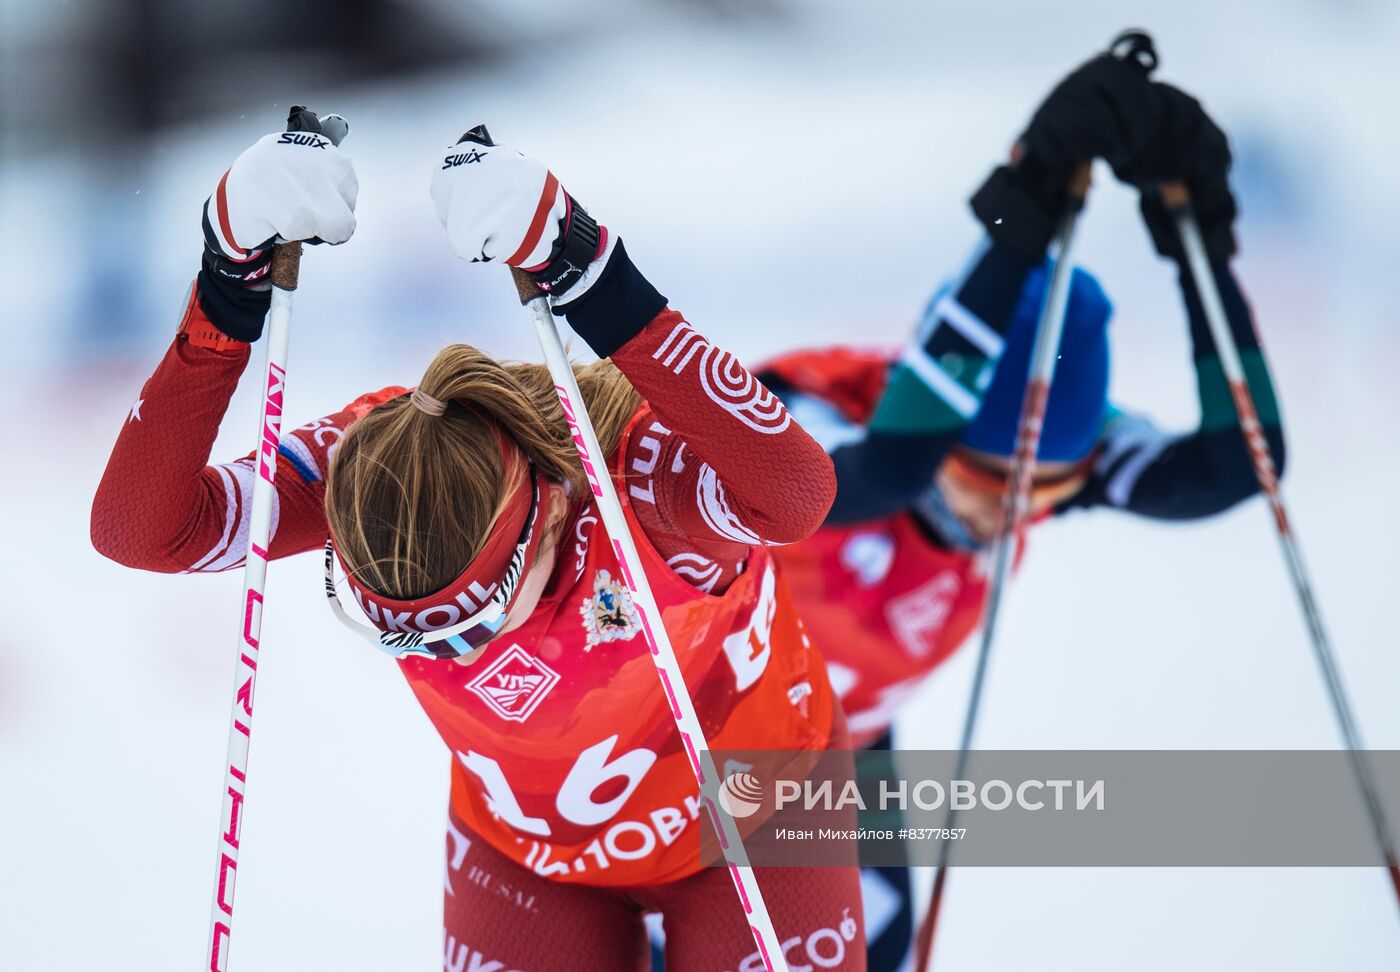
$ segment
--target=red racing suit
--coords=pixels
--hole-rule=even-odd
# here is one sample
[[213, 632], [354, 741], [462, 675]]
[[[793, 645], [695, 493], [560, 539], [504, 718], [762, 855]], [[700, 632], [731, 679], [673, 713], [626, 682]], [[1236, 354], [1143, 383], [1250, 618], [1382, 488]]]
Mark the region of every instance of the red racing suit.
[[[664, 309], [611, 357], [645, 399], [612, 460], [613, 472], [705, 731], [715, 748], [817, 750], [829, 743], [836, 709], [821, 659], [809, 642], [765, 545], [799, 540], [819, 525], [835, 490], [829, 459], [766, 388], [670, 309]], [[471, 664], [414, 658], [400, 663], [415, 693], [453, 754], [452, 812], [501, 854], [556, 882], [638, 886], [674, 881], [699, 870], [696, 787], [639, 629], [606, 641], [596, 637], [595, 611], [631, 608], [614, 557], [591, 504], [567, 523], [553, 575], [535, 613], [523, 626], [497, 639]], [[246, 556], [253, 459], [206, 465], [219, 423], [250, 354], [246, 345], [223, 352], [193, 345], [181, 333], [125, 418], [92, 510], [92, 539], [98, 550], [125, 565], [164, 572], [207, 572], [238, 568]], [[321, 548], [326, 541], [325, 478], [336, 444], [350, 424], [379, 402], [405, 391], [394, 386], [289, 432], [280, 451], [270, 555], [275, 558]], [[204, 313], [193, 297], [186, 316]]]
[[[454, 753], [452, 807], [455, 816], [517, 862], [554, 881], [616, 886], [670, 882], [699, 870], [698, 805], [694, 779], [642, 636], [589, 644], [595, 613], [615, 603], [631, 611], [614, 552], [591, 504], [574, 522], [572, 543], [563, 547], [551, 586], [526, 624], [496, 639], [470, 668], [416, 657], [400, 663], [422, 705]], [[678, 574], [643, 533], [637, 546], [710, 743], [715, 750], [812, 750], [825, 748], [833, 723], [833, 699], [820, 656], [810, 648], [792, 603], [766, 549], [755, 548], [723, 594], [706, 593]], [[630, 426], [622, 452], [661, 454], [667, 431], [643, 413]], [[629, 482], [623, 501], [626, 518], [635, 526], [637, 495], [656, 487], [653, 479]], [[614, 472], [619, 485], [626, 482], [620, 462]], [[627, 624], [638, 634], [635, 613]]]

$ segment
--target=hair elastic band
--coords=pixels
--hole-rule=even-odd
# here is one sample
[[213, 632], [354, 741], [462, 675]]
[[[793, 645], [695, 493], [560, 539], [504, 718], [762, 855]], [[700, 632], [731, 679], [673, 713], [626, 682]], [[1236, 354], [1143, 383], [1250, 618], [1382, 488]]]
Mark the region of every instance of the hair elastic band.
[[410, 401], [413, 406], [428, 415], [437, 417], [443, 415], [448, 404], [426, 393], [420, 388], [415, 388], [410, 395]]

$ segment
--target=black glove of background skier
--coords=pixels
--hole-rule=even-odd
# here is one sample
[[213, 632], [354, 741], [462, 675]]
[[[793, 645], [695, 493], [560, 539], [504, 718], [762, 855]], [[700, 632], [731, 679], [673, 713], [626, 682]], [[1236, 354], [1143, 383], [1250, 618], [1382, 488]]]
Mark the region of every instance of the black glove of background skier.
[[1177, 228], [1160, 196], [1159, 187], [1162, 182], [1184, 182], [1191, 196], [1192, 206], [1208, 253], [1213, 263], [1228, 259], [1237, 249], [1232, 227], [1238, 211], [1227, 180], [1232, 158], [1227, 138], [1194, 97], [1170, 85], [1154, 82], [1151, 87], [1160, 121], [1153, 138], [1132, 168], [1118, 175], [1141, 188], [1140, 209], [1158, 253], [1179, 261], [1184, 258]]
[[1036, 261], [1043, 256], [1066, 204], [1066, 187], [1076, 166], [1095, 157], [1107, 160], [1121, 179], [1139, 167], [1161, 128], [1161, 102], [1148, 78], [1157, 61], [1150, 38], [1139, 32], [1127, 32], [1117, 37], [1109, 49], [1074, 70], [1056, 86], [1036, 110], [1013, 150], [1011, 165], [997, 167], [971, 199], [972, 210], [995, 240]]

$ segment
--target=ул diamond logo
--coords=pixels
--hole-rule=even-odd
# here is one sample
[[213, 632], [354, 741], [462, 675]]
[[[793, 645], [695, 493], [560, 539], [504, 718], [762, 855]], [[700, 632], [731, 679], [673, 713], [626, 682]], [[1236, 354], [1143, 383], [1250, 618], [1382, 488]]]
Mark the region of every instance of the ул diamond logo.
[[728, 775], [720, 785], [718, 793], [718, 800], [725, 810], [736, 819], [749, 817], [759, 809], [762, 799], [762, 786], [757, 778], [747, 772], [736, 772]]
[[511, 645], [500, 657], [466, 686], [476, 694], [500, 717], [509, 721], [524, 722], [543, 700], [545, 696], [559, 680], [560, 676], [537, 658], [530, 655], [518, 645]]

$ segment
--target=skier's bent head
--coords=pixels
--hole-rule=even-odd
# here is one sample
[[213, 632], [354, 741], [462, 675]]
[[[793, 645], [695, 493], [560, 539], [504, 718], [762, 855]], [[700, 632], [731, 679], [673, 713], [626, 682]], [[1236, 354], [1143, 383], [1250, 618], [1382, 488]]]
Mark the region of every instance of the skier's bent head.
[[[529, 618], [552, 573], [560, 532], [573, 506], [589, 496], [589, 487], [547, 370], [543, 365], [499, 362], [470, 345], [451, 345], [435, 355], [417, 389], [379, 405], [350, 427], [331, 461], [325, 500], [333, 551], [361, 611], [383, 635], [380, 645], [396, 652], [448, 657], [464, 655]], [[641, 401], [637, 392], [611, 363], [601, 362], [574, 368], [605, 456], [613, 451]], [[328, 593], [337, 607], [331, 561], [328, 551]]]
[[[1110, 413], [1108, 394], [1110, 357], [1108, 331], [1113, 306], [1095, 276], [1077, 267], [1072, 271], [1064, 327], [1041, 432], [1031, 496], [1032, 517], [1054, 507], [1080, 491], [1089, 474], [1094, 451]], [[992, 537], [1000, 520], [1007, 477], [1015, 447], [1031, 355], [1049, 276], [1048, 262], [1032, 271], [1024, 286], [1006, 336], [1003, 352], [977, 412], [940, 468], [936, 483], [948, 507], [980, 542]]]

